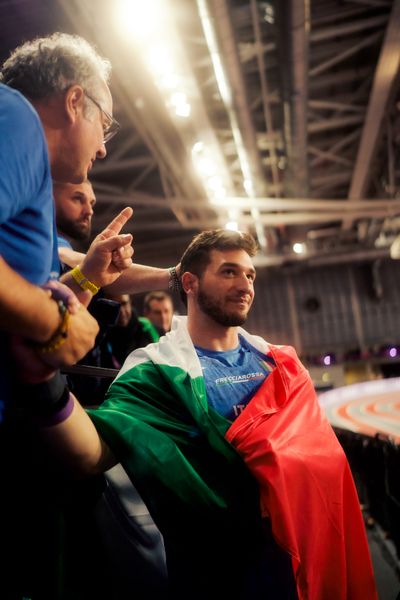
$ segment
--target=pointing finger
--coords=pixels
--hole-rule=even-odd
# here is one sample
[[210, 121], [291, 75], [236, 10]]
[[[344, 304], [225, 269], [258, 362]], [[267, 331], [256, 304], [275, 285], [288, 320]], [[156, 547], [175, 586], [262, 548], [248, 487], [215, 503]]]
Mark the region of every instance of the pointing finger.
[[102, 239], [110, 237], [112, 235], [117, 235], [121, 230], [126, 223], [131, 217], [133, 213], [132, 207], [126, 207], [116, 216], [100, 235]]

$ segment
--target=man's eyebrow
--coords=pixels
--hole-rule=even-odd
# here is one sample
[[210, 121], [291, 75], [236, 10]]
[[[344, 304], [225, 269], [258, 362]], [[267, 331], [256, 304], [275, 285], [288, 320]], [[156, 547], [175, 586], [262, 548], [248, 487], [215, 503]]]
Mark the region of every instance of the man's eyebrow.
[[219, 266], [223, 267], [227, 267], [225, 266], [232, 267], [238, 267], [239, 265], [239, 263], [233, 262], [226, 262], [228, 261], [224, 262]]
[[[243, 265], [239, 264], [241, 263], [231, 262], [225, 262], [221, 264], [220, 268], [229, 267], [243, 268]], [[255, 274], [256, 272], [255, 268], [253, 267], [246, 267], [247, 270]]]
[[[87, 197], [86, 194], [78, 190], [77, 190], [73, 193], [73, 197], [79, 197], [81, 200], [82, 198], [84, 199]], [[96, 198], [93, 198], [93, 196], [90, 200], [90, 203], [93, 207], [96, 203]]]

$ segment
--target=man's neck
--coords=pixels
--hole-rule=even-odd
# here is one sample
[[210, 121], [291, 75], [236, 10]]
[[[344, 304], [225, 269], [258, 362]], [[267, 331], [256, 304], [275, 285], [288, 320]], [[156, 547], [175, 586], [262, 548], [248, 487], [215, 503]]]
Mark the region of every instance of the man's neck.
[[226, 351], [234, 349], [238, 346], [239, 342], [237, 328], [223, 326], [217, 323], [212, 319], [201, 313], [193, 317], [189, 313], [187, 323], [190, 336], [194, 345], [208, 350], [217, 351]]

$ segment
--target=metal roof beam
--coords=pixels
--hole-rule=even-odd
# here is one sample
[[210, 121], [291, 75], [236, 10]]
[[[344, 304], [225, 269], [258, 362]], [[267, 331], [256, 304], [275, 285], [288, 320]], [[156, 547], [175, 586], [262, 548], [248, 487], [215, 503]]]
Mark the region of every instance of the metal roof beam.
[[[387, 15], [378, 15], [380, 16], [357, 20], [345, 24], [337, 25], [337, 24], [332, 27], [311, 32], [310, 39], [311, 43], [313, 43], [333, 39], [337, 39], [338, 37], [351, 35], [360, 32], [365, 32], [367, 29], [376, 28], [386, 23], [387, 19]], [[312, 25], [315, 25], [314, 21]]]
[[308, 149], [309, 154], [317, 157], [325, 161], [331, 162], [345, 166], [349, 167], [353, 167], [353, 162], [339, 155], [334, 154], [328, 151], [323, 151], [316, 147], [309, 144]]
[[284, 132], [287, 160], [287, 167], [285, 173], [285, 195], [292, 196], [296, 194], [307, 196], [309, 192], [308, 155], [307, 150], [308, 133], [307, 122], [309, 49], [310, 8], [308, 0], [286, 0], [276, 4], [276, 20], [278, 28], [278, 46], [282, 66], [282, 93], [284, 125]]
[[228, 5], [226, 0], [211, 0], [212, 13], [215, 19], [214, 23], [219, 35], [220, 50], [229, 83], [231, 87], [231, 106], [226, 106], [233, 130], [235, 129], [235, 122], [237, 118], [237, 124], [241, 134], [249, 165], [252, 172], [256, 195], [262, 194], [267, 191], [265, 184], [265, 176], [257, 146], [256, 134], [250, 110], [244, 77], [241, 69], [241, 65]]
[[335, 52], [334, 53], [331, 58], [310, 69], [309, 74], [311, 78], [328, 70], [332, 67], [346, 60], [364, 48], [372, 45], [376, 43], [382, 35], [381, 31], [378, 31], [361, 40], [358, 44], [351, 43], [347, 49], [339, 53]]
[[400, 199], [394, 200], [383, 198], [353, 200], [345, 200], [318, 198], [313, 199], [300, 197], [286, 198], [266, 197], [250, 199], [246, 197], [231, 196], [220, 200], [211, 206], [201, 198], [195, 200], [174, 196], [164, 197], [148, 194], [140, 191], [124, 192], [112, 185], [96, 184], [96, 193], [99, 200], [109, 200], [111, 195], [116, 202], [132, 203], [138, 207], [142, 206], [149, 207], [193, 209], [195, 206], [198, 211], [216, 211], [234, 208], [246, 211], [253, 207], [263, 211], [293, 211], [332, 212], [336, 211], [343, 216], [343, 212], [370, 211], [385, 211], [387, 216], [391, 217], [395, 214], [400, 214]]
[[324, 119], [308, 124], [308, 133], [312, 134], [317, 133], [322, 131], [335, 130], [346, 127], [363, 123], [364, 119], [364, 115], [355, 115], [351, 116], [346, 116], [334, 118]]
[[341, 9], [340, 14], [335, 5], [334, 11], [330, 13], [326, 12], [325, 16], [314, 17], [312, 20], [313, 28], [331, 23], [338, 23], [339, 20], [343, 21], [348, 19], [352, 17], [356, 17], [361, 14], [365, 14], [372, 7], [362, 6], [358, 7]]
[[[336, 222], [340, 223], [343, 213], [337, 211], [326, 213], [303, 212], [289, 213], [272, 213], [260, 214], [258, 218], [264, 227], [269, 226], [276, 227], [298, 225], [320, 224]], [[156, 221], [140, 224], [140, 232], [144, 231], [184, 229], [193, 229], [204, 230], [224, 227], [222, 226], [227, 217], [223, 214], [212, 218], [208, 215], [201, 216], [178, 223], [177, 221], [171, 222], [164, 221], [158, 222]], [[356, 219], [374, 218], [383, 220], [386, 215], [384, 210], [365, 214], [363, 211], [355, 212], [350, 217]], [[250, 214], [242, 215], [238, 216], [238, 222], [241, 229], [254, 227], [254, 219]]]
[[[350, 146], [359, 138], [361, 133], [361, 129], [357, 129], [345, 136], [341, 135], [338, 141], [331, 145], [330, 145], [328, 149], [324, 147], [323, 151], [326, 151], [332, 154], [335, 154], [349, 146]], [[322, 162], [322, 158], [319, 157], [312, 160], [310, 164], [311, 168], [315, 168]]]
[[355, 4], [360, 4], [365, 6], [374, 7], [388, 7], [388, 9], [391, 5], [391, 0], [344, 0], [352, 4], [357, 3]]
[[357, 156], [349, 192], [349, 198], [362, 198], [367, 192], [373, 170], [372, 165], [383, 132], [382, 123], [385, 114], [400, 71], [400, 0], [394, 0], [392, 9], [375, 74]]
[[329, 110], [342, 111], [355, 112], [360, 114], [364, 114], [365, 110], [364, 106], [355, 105], [341, 102], [326, 100], [314, 99], [316, 100], [309, 100], [308, 105], [311, 108], [319, 110]]
[[[269, 88], [266, 76], [266, 66], [264, 58], [264, 53], [260, 51], [262, 44], [259, 9], [256, 0], [250, 0], [250, 5], [252, 20], [255, 36], [257, 52], [257, 61], [260, 79], [263, 113], [266, 132], [273, 133], [274, 128], [271, 108], [269, 100], [270, 96]], [[275, 145], [272, 145], [270, 152], [271, 163], [270, 164], [273, 182], [275, 186], [278, 186], [280, 182], [280, 176], [278, 166], [278, 159]]]

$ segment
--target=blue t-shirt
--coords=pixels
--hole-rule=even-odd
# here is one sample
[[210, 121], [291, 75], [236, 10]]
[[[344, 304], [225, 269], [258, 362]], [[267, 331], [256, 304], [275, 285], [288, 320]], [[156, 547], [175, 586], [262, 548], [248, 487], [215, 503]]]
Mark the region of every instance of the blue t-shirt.
[[[12, 269], [33, 284], [42, 285], [51, 277], [59, 277], [59, 262], [57, 250], [51, 175], [46, 141], [40, 120], [32, 105], [17, 91], [0, 84], [0, 254]], [[5, 338], [0, 336], [0, 422], [2, 404], [7, 396], [7, 355]]]
[[73, 248], [69, 241], [63, 237], [58, 234], [57, 235], [57, 244], [58, 248], [67, 248], [73, 250]]
[[204, 376], [208, 403], [220, 414], [232, 421], [241, 413], [269, 374], [275, 366], [274, 360], [253, 347], [243, 336], [239, 335], [239, 346], [231, 351], [213, 351], [195, 347], [198, 356], [200, 361]]

